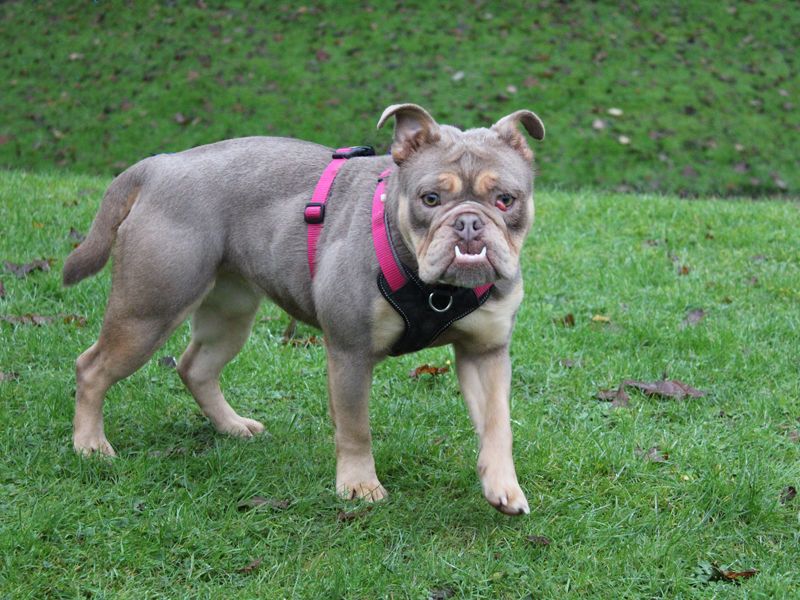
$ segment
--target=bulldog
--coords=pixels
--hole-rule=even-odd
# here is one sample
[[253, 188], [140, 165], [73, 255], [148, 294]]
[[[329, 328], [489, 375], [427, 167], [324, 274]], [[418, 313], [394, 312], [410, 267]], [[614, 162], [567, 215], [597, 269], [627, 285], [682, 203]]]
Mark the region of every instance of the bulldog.
[[453, 344], [459, 385], [480, 442], [477, 469], [485, 498], [493, 507], [511, 516], [530, 512], [513, 465], [509, 405], [511, 370], [509, 343], [523, 292], [519, 254], [534, 218], [532, 152], [518, 126], [536, 140], [544, 139], [544, 125], [533, 112], [520, 109], [489, 127], [465, 130], [437, 123], [426, 110], [412, 103], [389, 106], [378, 120], [378, 128], [395, 118], [391, 156], [372, 156], [363, 147], [337, 151], [306, 141], [268, 136], [233, 139], [142, 160], [118, 176], [108, 188], [86, 239], [64, 261], [63, 282], [69, 286], [101, 270], [113, 252], [112, 287], [98, 340], [77, 358], [73, 445], [80, 454], [116, 454], [104, 433], [102, 406], [107, 388], [140, 368], [184, 320], [191, 316], [191, 341], [178, 362], [178, 374], [217, 431], [248, 438], [265, 429], [258, 421], [238, 415], [225, 399], [219, 385], [220, 370], [241, 351], [264, 295], [293, 317], [322, 330], [326, 349], [330, 413], [335, 428], [336, 491], [344, 497], [378, 501], [388, 494], [376, 475], [367, 407], [374, 364], [391, 354], [402, 354], [426, 346]]

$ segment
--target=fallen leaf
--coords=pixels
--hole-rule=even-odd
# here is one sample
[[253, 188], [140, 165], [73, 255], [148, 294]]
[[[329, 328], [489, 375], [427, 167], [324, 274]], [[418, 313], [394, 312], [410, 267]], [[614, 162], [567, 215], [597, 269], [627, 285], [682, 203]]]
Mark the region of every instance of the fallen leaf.
[[345, 511], [340, 509], [337, 514], [337, 522], [350, 522], [365, 516], [371, 511], [373, 507], [371, 504], [360, 509], [351, 511]]
[[615, 107], [613, 107], [608, 109], [608, 114], [612, 116], [618, 117], [623, 115], [623, 110]]
[[241, 574], [248, 574], [256, 570], [260, 565], [263, 561], [263, 559], [259, 558], [254, 560], [249, 563], [244, 567], [237, 569], [237, 572]]
[[649, 450], [645, 451], [641, 447], [636, 447], [635, 450], [636, 455], [648, 462], [666, 463], [670, 455], [661, 451], [657, 446], [652, 446]]
[[451, 77], [452, 81], [457, 82], [461, 80], [465, 77], [465, 75], [464, 71], [456, 71]]
[[65, 324], [73, 324], [77, 327], [84, 327], [87, 323], [86, 318], [78, 315], [72, 314], [67, 315], [63, 315], [62, 319]]
[[607, 126], [607, 122], [601, 119], [594, 119], [592, 123], [592, 128], [599, 131], [605, 129]]
[[797, 495], [797, 491], [795, 487], [790, 485], [790, 486], [785, 487], [781, 494], [780, 500], [782, 504], [786, 504], [794, 499]]
[[409, 377], [414, 378], [418, 378], [423, 375], [427, 375], [436, 376], [449, 372], [449, 366], [440, 367], [436, 367], [428, 364], [424, 364], [413, 369], [409, 372]]
[[434, 589], [429, 592], [428, 600], [445, 600], [454, 596], [456, 592], [453, 588], [449, 587]]
[[506, 91], [510, 94], [516, 94], [518, 90], [518, 88], [512, 84], [513, 85], [509, 85], [506, 87]]
[[681, 400], [688, 396], [697, 398], [705, 396], [706, 392], [694, 388], [678, 380], [664, 380], [654, 382], [648, 382], [629, 380], [623, 381], [623, 386], [628, 386], [636, 388], [650, 396], [658, 396], [666, 398], [672, 398], [677, 400]]
[[598, 323], [610, 323], [611, 321], [610, 317], [603, 315], [602, 315], [597, 314], [592, 317], [591, 321]]
[[315, 54], [316, 58], [319, 62], [324, 62], [328, 61], [331, 57], [329, 53], [322, 49], [318, 49]]
[[177, 368], [177, 362], [175, 357], [171, 356], [164, 356], [158, 359], [158, 365], [162, 367], [169, 368]]
[[290, 504], [289, 500], [284, 499], [282, 500], [269, 499], [257, 495], [242, 501], [237, 504], [237, 510], [244, 511], [259, 507], [265, 505], [278, 510], [284, 510], [288, 508]]
[[4, 372], [0, 371], [0, 382], [7, 381], [14, 381], [19, 379], [19, 374], [15, 372]]
[[69, 238], [78, 242], [79, 243], [85, 239], [85, 235], [83, 234], [73, 227], [71, 227], [68, 236]]
[[571, 359], [560, 359], [559, 363], [562, 367], [567, 368], [573, 368], [577, 366], [577, 362]]
[[322, 338], [311, 334], [311, 336], [303, 338], [296, 338], [286, 339], [282, 340], [283, 343], [291, 346], [307, 348], [314, 345], [322, 345]]
[[39, 326], [51, 323], [55, 317], [32, 314], [26, 314], [24, 315], [0, 315], [0, 321], [4, 321], [12, 324], [29, 325], [34, 325]]
[[623, 408], [629, 406], [629, 397], [624, 388], [624, 382], [615, 390], [601, 390], [594, 396], [598, 399], [604, 401], [610, 401], [613, 408]]
[[693, 309], [688, 312], [685, 318], [682, 323], [683, 328], [696, 325], [705, 318], [706, 312], [701, 308], [699, 309]]
[[721, 581], [739, 583], [741, 580], [751, 578], [759, 572], [755, 569], [749, 569], [742, 571], [732, 571], [723, 569], [716, 564], [712, 562], [709, 581]]
[[2, 280], [0, 280], [0, 298], [4, 298], [6, 294], [6, 293]]
[[526, 541], [535, 546], [548, 546], [551, 544], [551, 540], [545, 536], [535, 535], [530, 535], [526, 537]]
[[800, 443], [800, 430], [794, 430], [789, 432], [788, 436], [790, 440], [791, 441], [795, 443]]
[[39, 259], [30, 262], [30, 263], [19, 264], [6, 261], [4, 263], [5, 269], [20, 278], [24, 278], [32, 271], [37, 270], [49, 272], [52, 259]]
[[629, 145], [631, 141], [629, 137], [624, 135], [620, 135], [618, 138], [618, 142], [623, 145]]
[[190, 119], [188, 118], [180, 112], [179, 112], [175, 114], [173, 118], [176, 123], [182, 126], [188, 125], [190, 121]]
[[575, 316], [571, 313], [567, 313], [564, 317], [553, 319], [554, 323], [561, 325], [565, 327], [575, 327]]
[[691, 269], [688, 265], [681, 265], [678, 270], [678, 274], [682, 276], [688, 275], [689, 274]]

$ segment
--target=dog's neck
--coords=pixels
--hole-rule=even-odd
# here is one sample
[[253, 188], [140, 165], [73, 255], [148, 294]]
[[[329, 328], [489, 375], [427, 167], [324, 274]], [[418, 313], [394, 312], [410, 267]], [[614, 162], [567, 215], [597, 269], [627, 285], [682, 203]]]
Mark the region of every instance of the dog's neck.
[[400, 203], [398, 197], [399, 189], [395, 169], [388, 179], [386, 191], [386, 200], [384, 204], [385, 214], [385, 221], [390, 242], [395, 255], [399, 261], [417, 273], [419, 268], [415, 253], [412, 248], [408, 247], [399, 229], [399, 219], [398, 212]]

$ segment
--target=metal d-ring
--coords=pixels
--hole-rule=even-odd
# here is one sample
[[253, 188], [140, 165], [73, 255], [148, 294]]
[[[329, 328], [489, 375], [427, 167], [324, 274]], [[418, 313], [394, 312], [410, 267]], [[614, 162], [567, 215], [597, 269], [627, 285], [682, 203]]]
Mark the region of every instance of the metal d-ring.
[[437, 292], [433, 292], [429, 295], [428, 302], [431, 309], [438, 313], [444, 313], [448, 311], [451, 307], [453, 303], [453, 296], [448, 296], [448, 301], [447, 305], [443, 308], [439, 308], [435, 306], [433, 300]]

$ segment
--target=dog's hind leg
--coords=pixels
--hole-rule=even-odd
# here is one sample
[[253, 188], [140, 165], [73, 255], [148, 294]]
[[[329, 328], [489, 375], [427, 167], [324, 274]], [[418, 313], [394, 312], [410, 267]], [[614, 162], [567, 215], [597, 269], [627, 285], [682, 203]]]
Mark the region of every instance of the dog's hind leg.
[[250, 437], [263, 431], [263, 425], [255, 420], [239, 416], [225, 399], [220, 388], [219, 377], [224, 366], [238, 354], [248, 337], [262, 296], [258, 290], [238, 276], [220, 274], [213, 289], [204, 299], [192, 318], [192, 338], [189, 346], [180, 358], [178, 372], [203, 412], [218, 431], [241, 437]]

